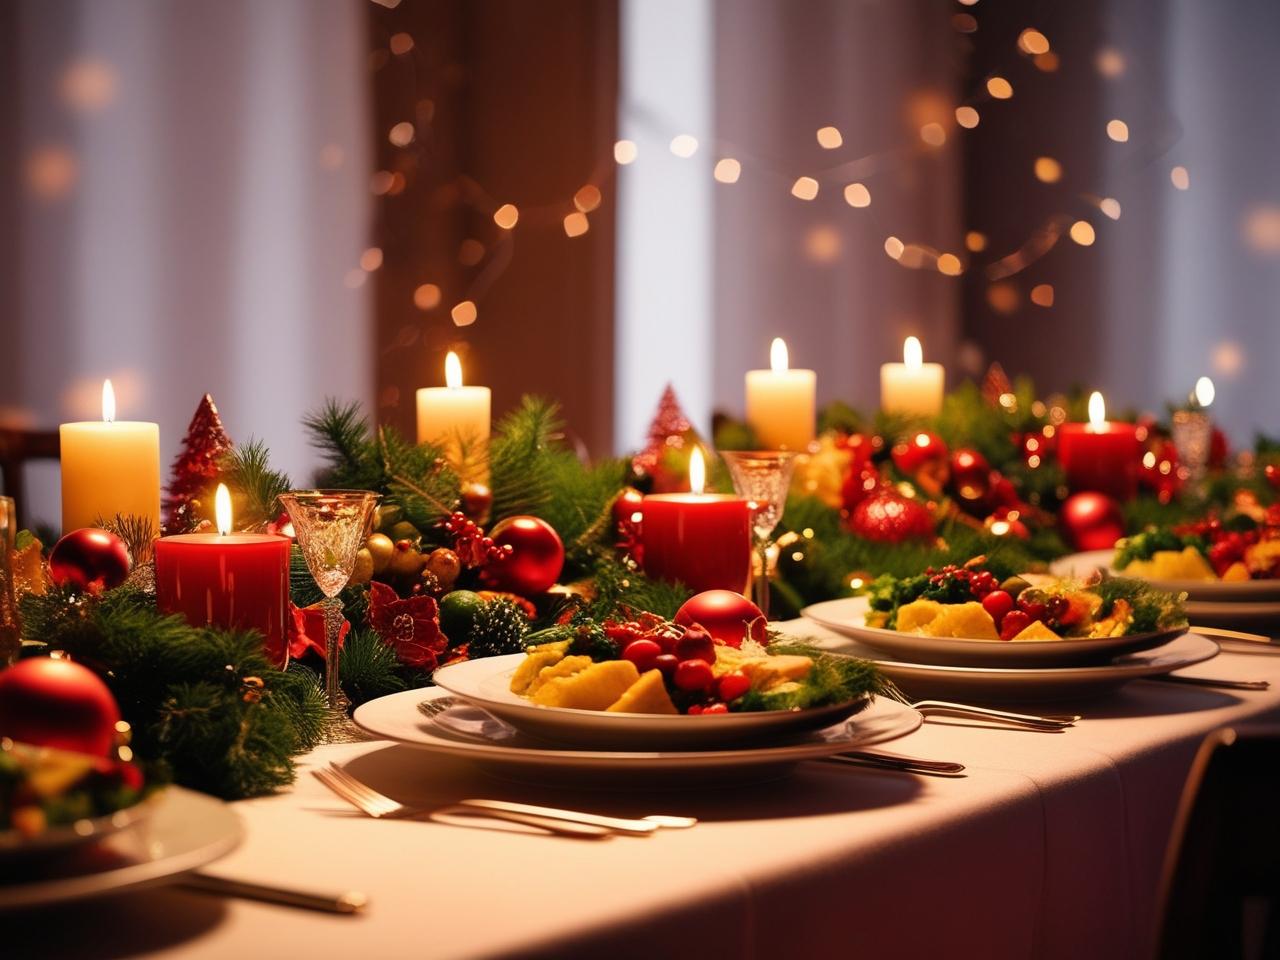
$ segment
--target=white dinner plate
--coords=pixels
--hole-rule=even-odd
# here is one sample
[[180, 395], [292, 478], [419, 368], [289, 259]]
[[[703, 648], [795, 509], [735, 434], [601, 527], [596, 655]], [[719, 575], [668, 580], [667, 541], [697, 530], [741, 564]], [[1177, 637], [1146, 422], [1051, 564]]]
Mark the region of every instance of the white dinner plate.
[[822, 602], [803, 608], [802, 615], [821, 625], [899, 660], [937, 665], [1004, 668], [1031, 668], [1073, 666], [1102, 663], [1121, 655], [1161, 646], [1187, 631], [1185, 627], [1156, 632], [1109, 638], [1001, 641], [924, 636], [865, 626], [865, 618], [869, 610], [869, 599], [864, 596]]
[[[1186, 610], [1190, 623], [1250, 631], [1273, 635], [1280, 633], [1280, 579], [1236, 582], [1208, 581], [1148, 581], [1159, 589], [1170, 591], [1185, 591], [1188, 595]], [[1058, 559], [1051, 564], [1052, 573], [1059, 576], [1083, 577], [1099, 569], [1114, 575], [1129, 575], [1111, 568], [1114, 550], [1103, 550], [1078, 553]]]
[[150, 815], [131, 829], [118, 832], [99, 843], [85, 844], [49, 857], [39, 857], [22, 864], [22, 869], [0, 873], [0, 910], [33, 907], [110, 894], [168, 882], [185, 873], [201, 867], [231, 851], [242, 840], [241, 822], [230, 806], [214, 798], [178, 787], [168, 787], [155, 800]]
[[510, 691], [511, 676], [525, 659], [524, 653], [461, 662], [440, 668], [433, 675], [434, 683], [453, 694], [483, 706], [487, 711], [531, 735], [568, 744], [617, 749], [692, 749], [760, 741], [806, 730], [820, 729], [852, 716], [868, 704], [868, 698], [806, 710], [746, 712], [695, 716], [622, 713], [549, 707], [536, 704]]
[[655, 785], [697, 786], [739, 779], [759, 779], [781, 775], [798, 763], [902, 737], [917, 729], [923, 720], [916, 711], [897, 702], [877, 697], [857, 716], [819, 731], [811, 731], [763, 746], [728, 750], [616, 751], [560, 748], [516, 730], [487, 735], [479, 730], [463, 734], [455, 724], [444, 725], [427, 718], [417, 708], [423, 700], [450, 695], [440, 687], [406, 691], [367, 702], [355, 710], [354, 721], [373, 736], [398, 741], [423, 750], [471, 761], [489, 772], [517, 779], [556, 779], [618, 786]]
[[153, 795], [115, 813], [99, 817], [82, 819], [70, 824], [51, 827], [29, 838], [14, 829], [0, 830], [0, 862], [8, 859], [51, 855], [61, 850], [90, 842], [96, 842], [120, 831], [131, 828], [149, 816], [160, 795]]

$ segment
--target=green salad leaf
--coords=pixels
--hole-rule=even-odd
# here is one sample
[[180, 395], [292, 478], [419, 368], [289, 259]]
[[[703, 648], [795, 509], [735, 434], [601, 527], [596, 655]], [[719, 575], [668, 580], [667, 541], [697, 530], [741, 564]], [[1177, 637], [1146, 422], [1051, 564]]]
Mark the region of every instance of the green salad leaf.
[[1130, 578], [1113, 577], [1103, 579], [1098, 585], [1092, 588], [1103, 600], [1098, 617], [1109, 616], [1117, 600], [1126, 600], [1131, 606], [1134, 620], [1128, 632], [1136, 634], [1185, 626], [1188, 622], [1184, 607], [1185, 593], [1173, 594], [1156, 589], [1143, 581]]

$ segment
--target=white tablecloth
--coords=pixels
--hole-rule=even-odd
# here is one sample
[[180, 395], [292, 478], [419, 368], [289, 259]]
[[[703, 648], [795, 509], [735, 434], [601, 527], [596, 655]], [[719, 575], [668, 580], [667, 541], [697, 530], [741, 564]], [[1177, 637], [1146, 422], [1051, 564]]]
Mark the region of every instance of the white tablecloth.
[[[488, 779], [460, 764], [382, 742], [321, 748], [306, 759], [294, 790], [237, 805], [249, 833], [242, 847], [210, 869], [232, 877], [365, 891], [371, 902], [363, 916], [335, 916], [167, 889], [3, 918], [5, 956], [84, 957], [145, 956], [178, 960], [277, 958], [629, 957], [934, 956], [1005, 958], [1141, 957], [1149, 942], [1156, 884], [1177, 798], [1196, 747], [1205, 734], [1220, 725], [1280, 718], [1280, 689], [1239, 693], [1141, 681], [1106, 699], [1077, 705], [1088, 719], [1058, 735], [934, 722], [885, 749], [966, 763], [966, 778], [947, 780], [808, 763], [788, 780], [749, 789], [639, 796], [529, 789]], [[401, 800], [428, 805], [474, 796], [516, 798], [628, 815], [664, 812], [695, 815], [705, 821], [692, 830], [589, 842], [408, 821], [375, 821], [356, 815], [304, 771], [333, 759], [350, 764], [353, 772]], [[1280, 658], [1225, 654], [1188, 674], [1280, 681]]]

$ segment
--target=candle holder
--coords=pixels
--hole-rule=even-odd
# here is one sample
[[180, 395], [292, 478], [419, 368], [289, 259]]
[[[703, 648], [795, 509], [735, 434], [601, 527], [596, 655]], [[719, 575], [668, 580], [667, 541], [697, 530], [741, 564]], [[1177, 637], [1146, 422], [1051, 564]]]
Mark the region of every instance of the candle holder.
[[752, 526], [761, 565], [760, 574], [755, 579], [754, 591], [756, 604], [767, 620], [769, 615], [769, 551], [772, 535], [783, 515], [797, 454], [789, 451], [721, 451], [721, 455], [730, 471], [736, 492], [747, 501], [752, 513]]
[[340, 686], [338, 669], [339, 643], [343, 618], [341, 601], [337, 596], [349, 581], [359, 549], [370, 532], [373, 510], [380, 496], [368, 491], [334, 490], [293, 491], [280, 497], [293, 525], [296, 539], [312, 576], [325, 598], [324, 611], [326, 638], [325, 695], [329, 713], [321, 739], [323, 743], [352, 742], [365, 738], [348, 716], [349, 703]]
[[1204, 479], [1211, 451], [1213, 425], [1210, 417], [1201, 411], [1193, 409], [1182, 409], [1174, 412], [1172, 416], [1172, 436], [1179, 460], [1188, 469], [1188, 478], [1193, 485], [1197, 485]]

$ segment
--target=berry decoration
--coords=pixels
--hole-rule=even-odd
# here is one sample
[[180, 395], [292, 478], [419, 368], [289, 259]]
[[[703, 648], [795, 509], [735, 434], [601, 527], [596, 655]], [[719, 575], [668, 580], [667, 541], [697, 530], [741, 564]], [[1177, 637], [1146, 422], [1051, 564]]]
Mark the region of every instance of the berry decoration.
[[477, 523], [462, 512], [455, 512], [442, 522], [443, 529], [452, 536], [454, 543], [454, 551], [466, 568], [474, 568], [501, 561], [511, 551], [495, 543], [492, 537], [485, 535]]
[[124, 541], [113, 533], [97, 528], [82, 528], [67, 534], [54, 545], [49, 558], [49, 574], [54, 583], [59, 586], [70, 586], [76, 589], [94, 594], [119, 586], [129, 576], [130, 558]]
[[496, 589], [509, 591], [524, 596], [531, 596], [543, 593], [555, 584], [563, 568], [564, 548], [559, 536], [549, 524], [538, 518], [530, 516], [514, 516], [502, 521], [490, 531], [493, 543], [507, 552], [505, 558], [488, 565], [484, 571], [485, 580]]
[[925, 540], [933, 537], [934, 531], [933, 517], [928, 508], [918, 501], [907, 498], [890, 489], [885, 489], [875, 493], [858, 504], [849, 517], [848, 525], [852, 532], [871, 541], [898, 544], [913, 539]]
[[115, 744], [116, 725], [121, 719], [119, 708], [109, 688], [92, 670], [69, 660], [34, 656], [0, 672], [0, 736], [28, 744], [51, 747], [105, 757]]
[[[715, 640], [732, 647], [740, 647], [747, 636], [762, 644], [766, 642], [765, 618], [759, 607], [741, 594], [728, 590], [719, 589], [701, 592], [681, 605], [674, 618], [675, 623], [686, 628], [686, 637], [695, 625], [702, 627]], [[674, 653], [679, 657], [679, 640]]]
[[947, 461], [948, 449], [946, 444], [936, 433], [921, 431], [893, 445], [891, 455], [895, 467], [904, 474], [911, 476], [918, 474], [926, 465]]
[[1100, 492], [1084, 491], [1073, 495], [1064, 502], [1060, 515], [1060, 523], [1064, 537], [1078, 550], [1085, 551], [1111, 549], [1124, 534], [1124, 519], [1120, 505], [1112, 498]]

